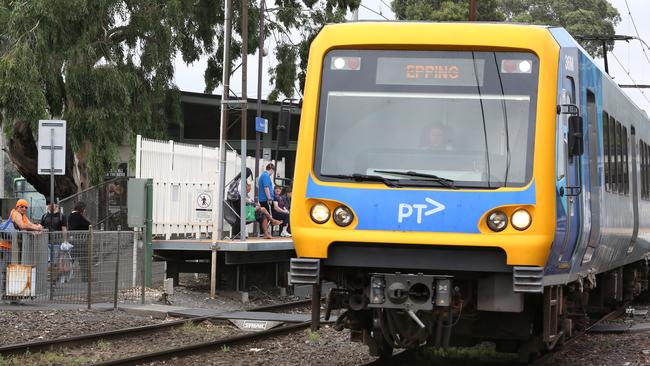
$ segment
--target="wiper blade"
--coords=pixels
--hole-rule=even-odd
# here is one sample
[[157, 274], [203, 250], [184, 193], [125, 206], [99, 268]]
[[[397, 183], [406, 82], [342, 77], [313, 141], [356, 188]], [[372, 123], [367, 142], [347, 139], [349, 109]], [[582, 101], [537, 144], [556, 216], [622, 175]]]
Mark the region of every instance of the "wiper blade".
[[446, 187], [454, 189], [457, 189], [453, 180], [437, 176], [437, 175], [412, 171], [408, 171], [386, 170], [374, 170], [375, 172], [382, 173], [409, 176], [423, 178], [427, 178], [436, 182], [437, 182]]
[[370, 175], [354, 173], [355, 174], [321, 174], [322, 177], [336, 178], [341, 179], [351, 179], [357, 181], [369, 181], [380, 182], [390, 187], [398, 188], [403, 186], [398, 184], [393, 180], [377, 175]]

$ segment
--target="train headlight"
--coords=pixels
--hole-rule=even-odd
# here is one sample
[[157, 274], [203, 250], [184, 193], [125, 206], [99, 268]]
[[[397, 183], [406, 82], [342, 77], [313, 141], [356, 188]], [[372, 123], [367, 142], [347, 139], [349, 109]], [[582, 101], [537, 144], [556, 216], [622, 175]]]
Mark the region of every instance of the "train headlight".
[[514, 212], [511, 217], [511, 223], [514, 228], [521, 231], [527, 229], [531, 225], [532, 221], [530, 214], [524, 209], [521, 209]]
[[492, 231], [499, 232], [505, 229], [507, 225], [508, 221], [508, 217], [504, 212], [500, 211], [493, 211], [488, 215], [487, 220], [487, 225]]
[[343, 227], [347, 226], [351, 224], [354, 218], [354, 216], [350, 209], [344, 206], [339, 206], [334, 210], [333, 215], [333, 219], [336, 224]]
[[328, 207], [324, 204], [322, 203], [316, 203], [312, 208], [310, 212], [311, 219], [316, 223], [318, 224], [322, 224], [328, 221], [330, 217], [330, 211]]

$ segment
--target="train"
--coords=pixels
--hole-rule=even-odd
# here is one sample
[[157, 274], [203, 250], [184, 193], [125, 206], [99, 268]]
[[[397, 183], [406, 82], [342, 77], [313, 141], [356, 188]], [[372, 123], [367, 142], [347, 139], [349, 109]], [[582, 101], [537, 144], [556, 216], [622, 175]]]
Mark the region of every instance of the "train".
[[489, 340], [499, 352], [518, 353], [524, 360], [553, 349], [589, 324], [590, 317], [625, 303], [648, 289], [650, 249], [650, 120], [562, 27], [490, 23], [362, 22], [325, 25], [310, 46], [294, 177], [291, 223], [296, 255], [290, 262], [291, 284], [335, 283], [327, 298], [327, 311], [341, 309], [334, 328], [349, 329], [351, 340], [367, 343], [371, 355], [386, 357], [397, 348], [468, 346]]

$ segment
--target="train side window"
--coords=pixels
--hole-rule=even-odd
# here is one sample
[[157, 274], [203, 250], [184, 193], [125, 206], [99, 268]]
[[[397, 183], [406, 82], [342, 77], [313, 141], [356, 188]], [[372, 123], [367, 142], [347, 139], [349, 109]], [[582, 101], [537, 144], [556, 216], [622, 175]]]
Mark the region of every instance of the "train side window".
[[625, 194], [630, 194], [630, 153], [628, 149], [630, 137], [627, 133], [627, 127], [623, 126], [623, 179], [625, 182]]
[[616, 123], [613, 117], [610, 116], [609, 121], [609, 132], [610, 140], [609, 138], [610, 154], [610, 163], [611, 185], [611, 192], [617, 192], [618, 186], [617, 187], [618, 175], [618, 168], [616, 150], [617, 141], [618, 139], [616, 133]]
[[644, 148], [643, 150], [645, 153], [645, 174], [643, 178], [644, 178], [645, 182], [645, 197], [646, 199], [650, 199], [650, 145], [649, 145], [645, 143], [643, 144]]
[[604, 175], [605, 187], [606, 191], [611, 191], [611, 184], [612, 178], [610, 172], [611, 163], [610, 162], [611, 156], [610, 158], [609, 125], [609, 116], [607, 112], [603, 111], [602, 123], [603, 139], [603, 151], [604, 171]]
[[[639, 167], [640, 165], [639, 175], [641, 184], [640, 189], [640, 198], [644, 198], [645, 191], [644, 174], [645, 171], [644, 166], [644, 162], [643, 141], [639, 140], [637, 147], [637, 151], [639, 151]], [[635, 169], [635, 167], [632, 168]]]
[[622, 126], [623, 136], [623, 182], [625, 186], [625, 194], [630, 194], [630, 154], [628, 150], [628, 145], [629, 137], [627, 133], [627, 127]]
[[617, 181], [617, 190], [620, 194], [624, 192], [623, 166], [623, 162], [622, 145], [623, 139], [621, 125], [619, 122], [616, 122], [616, 150], [617, 174], [618, 172]]

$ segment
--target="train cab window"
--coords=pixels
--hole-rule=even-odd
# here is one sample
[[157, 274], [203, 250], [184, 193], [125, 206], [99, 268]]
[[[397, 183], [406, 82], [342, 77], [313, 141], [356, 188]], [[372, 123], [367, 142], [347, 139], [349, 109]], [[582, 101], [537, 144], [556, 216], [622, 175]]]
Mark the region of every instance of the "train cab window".
[[611, 164], [610, 161], [611, 158], [610, 153], [610, 145], [609, 128], [609, 117], [608, 113], [604, 111], [602, 121], [603, 141], [604, 175], [605, 187], [606, 191], [611, 191], [611, 185], [612, 177], [610, 171]]

